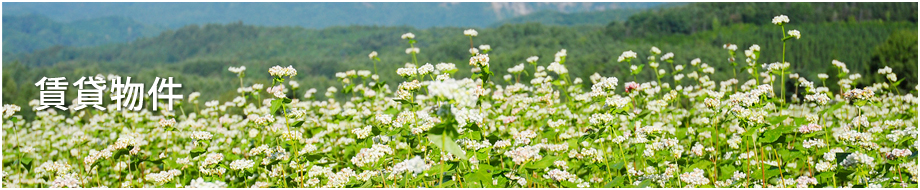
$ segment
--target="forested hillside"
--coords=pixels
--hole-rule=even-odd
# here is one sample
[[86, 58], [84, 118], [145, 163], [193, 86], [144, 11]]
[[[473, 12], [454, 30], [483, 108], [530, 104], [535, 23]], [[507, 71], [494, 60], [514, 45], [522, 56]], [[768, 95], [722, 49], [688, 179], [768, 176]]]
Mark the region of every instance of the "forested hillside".
[[3, 16], [3, 55], [27, 52], [56, 46], [71, 46], [75, 47], [92, 46], [113, 43], [123, 43], [147, 36], [154, 36], [165, 29], [140, 23], [128, 18], [114, 16], [82, 20], [65, 23], [55, 21], [45, 16], [33, 14]]
[[[315, 29], [337, 26], [410, 26], [422, 29], [438, 26], [445, 27], [495, 27], [503, 24], [534, 22], [549, 25], [605, 25], [611, 21], [624, 21], [631, 15], [651, 7], [673, 6], [681, 3], [451, 3], [4, 3], [3, 30], [4, 42], [3, 55], [30, 52], [55, 46], [75, 47], [94, 46], [105, 44], [129, 42], [141, 37], [153, 37], [168, 29], [178, 29], [191, 24], [227, 23], [240, 23], [259, 26], [298, 26]], [[402, 11], [398, 10], [419, 10], [415, 11]]]
[[752, 2], [738, 3], [693, 3], [685, 6], [665, 7], [644, 12], [631, 16], [626, 22], [612, 22], [607, 26], [623, 32], [617, 34], [627, 37], [649, 37], [673, 34], [690, 34], [736, 24], [745, 23], [757, 25], [771, 25], [766, 19], [782, 14], [795, 19], [794, 24], [808, 23], [875, 21], [904, 21], [917, 23], [917, 3], [845, 2], [823, 3], [756, 3]]
[[119, 16], [133, 18], [140, 22], [176, 29], [191, 24], [222, 23], [231, 23], [239, 21], [246, 23], [264, 26], [301, 26], [307, 28], [323, 28], [333, 26], [362, 25], [400, 26], [402, 25], [423, 28], [438, 26], [486, 27], [498, 21], [546, 10], [551, 11], [570, 13], [607, 10], [632, 9], [643, 9], [664, 4], [660, 2], [475, 2], [323, 2], [304, 3], [284, 2], [265, 3], [261, 2], [122, 2], [118, 3], [106, 2], [22, 3], [3, 3], [3, 14], [14, 14], [33, 13], [45, 15], [53, 19], [67, 22], [109, 16]]

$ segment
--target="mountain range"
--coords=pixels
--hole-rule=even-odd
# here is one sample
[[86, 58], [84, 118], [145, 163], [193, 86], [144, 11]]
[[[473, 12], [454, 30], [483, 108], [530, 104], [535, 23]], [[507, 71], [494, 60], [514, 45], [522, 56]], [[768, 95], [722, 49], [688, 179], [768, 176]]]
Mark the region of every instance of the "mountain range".
[[259, 26], [288, 26], [319, 29], [335, 26], [363, 25], [368, 26], [408, 26], [418, 28], [443, 27], [496, 27], [503, 24], [535, 22], [551, 25], [574, 25], [585, 24], [604, 25], [612, 21], [625, 21], [630, 15], [652, 7], [676, 4], [647, 2], [641, 3], [610, 2], [602, 3], [523, 3], [519, 2], [465, 3], [129, 3], [82, 3], [78, 2], [60, 3], [12, 3], [3, 3], [3, 55], [30, 52], [55, 46], [68, 46], [81, 47], [132, 41], [144, 37], [151, 37], [167, 30], [173, 30], [189, 25], [200, 25], [216, 23], [242, 23]]

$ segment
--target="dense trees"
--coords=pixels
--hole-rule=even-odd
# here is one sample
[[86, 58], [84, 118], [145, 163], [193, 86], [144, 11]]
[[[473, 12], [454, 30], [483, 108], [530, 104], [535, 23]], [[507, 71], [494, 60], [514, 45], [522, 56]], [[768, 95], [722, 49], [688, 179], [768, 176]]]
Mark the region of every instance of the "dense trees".
[[[893, 72], [898, 76], [898, 80], [903, 80], [900, 86], [909, 88], [917, 86], [917, 70], [918, 44], [917, 30], [905, 29], [907, 30], [899, 30], [892, 33], [885, 42], [875, 47], [872, 51], [871, 59], [868, 65], [871, 72], [887, 66], [892, 68]], [[871, 82], [888, 80], [879, 75], [870, 75], [874, 77], [868, 78]]]
[[685, 6], [667, 7], [639, 13], [632, 16], [623, 24], [612, 23], [607, 27], [623, 27], [610, 30], [625, 30], [628, 37], [644, 37], [673, 34], [690, 34], [712, 29], [716, 26], [726, 26], [744, 23], [759, 25], [771, 24], [767, 18], [782, 14], [795, 18], [792, 23], [796, 24], [803, 23], [819, 23], [845, 21], [849, 22], [860, 21], [904, 21], [917, 23], [917, 3], [858, 3], [852, 2], [818, 3], [791, 2], [779, 3], [752, 2], [740, 3], [725, 3], [712, 2], [708, 3], [693, 3]]

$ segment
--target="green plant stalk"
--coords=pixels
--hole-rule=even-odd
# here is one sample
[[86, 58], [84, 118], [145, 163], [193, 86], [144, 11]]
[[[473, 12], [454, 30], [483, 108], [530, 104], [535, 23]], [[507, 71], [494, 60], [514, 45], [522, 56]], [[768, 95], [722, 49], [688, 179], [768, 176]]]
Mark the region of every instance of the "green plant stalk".
[[[444, 154], [445, 150], [444, 151], [444, 147], [446, 147], [444, 139], [445, 136], [446, 138], [446, 129], [444, 130], [442, 130], [441, 149], [440, 151], [443, 152], [440, 154]], [[444, 174], [445, 176], [444, 169], [444, 162], [445, 161], [441, 160], [441, 173], [440, 171], [441, 176], [439, 182], [439, 186], [443, 184]]]
[[[21, 172], [22, 168], [20, 167], [23, 167], [21, 161], [22, 163], [22, 152], [20, 151], [16, 154], [17, 156], [17, 161], [18, 165], [16, 167], [16, 174], [19, 175], [20, 180], [22, 178], [22, 174]], [[16, 146], [22, 146], [20, 145], [19, 134], [17, 128], [14, 122], [10, 122], [13, 123], [13, 126], [11, 127], [14, 132], [16, 140]]]
[[[416, 54], [413, 50], [413, 52], [411, 52], [412, 59], [414, 64], [417, 65], [418, 65], [418, 63], [416, 58]], [[413, 42], [412, 44], [410, 41], [410, 48], [414, 48]]]
[[736, 78], [737, 80], [737, 73], [735, 63], [732, 64], [733, 74], [733, 78]]
[[[780, 75], [781, 81], [780, 89], [781, 87], [781, 105], [784, 106], [786, 102], [785, 95], [785, 82], [784, 84], [785, 78], [785, 71], [786, 67], [782, 67]], [[786, 37], [784, 27], [783, 25], [779, 25], [781, 26], [781, 34], [783, 35], [782, 42], [783, 45], [782, 50], [782, 63], [780, 64], [785, 64], [785, 60], [786, 44], [785, 40]]]
[[[774, 155], [775, 155], [778, 162], [777, 163], [778, 166], [783, 166], [783, 163], [781, 157], [777, 154], [776, 149], [776, 148], [773, 149]], [[783, 189], [784, 188], [786, 187], [785, 180], [783, 173], [783, 167], [780, 167], [780, 177]]]
[[[836, 182], [837, 182], [836, 177], [836, 166], [834, 169], [834, 175], [832, 175], [833, 179], [833, 187], [835, 188], [837, 187]], [[828, 144], [832, 143], [831, 142], [829, 136], [829, 131], [825, 130], [825, 139]], [[821, 126], [824, 127], [825, 125], [827, 113], [824, 113], [822, 118], [826, 118], [824, 119], [821, 119]], [[831, 146], [829, 144], [827, 147], [827, 151], [829, 152], [831, 150]], [[826, 106], [821, 106], [825, 108], [826, 111], [827, 106], [825, 105]]]
[[[622, 145], [618, 143], [618, 148], [620, 149], [618, 149], [621, 155], [625, 155], [627, 154], [623, 154], [623, 150]], [[630, 176], [627, 172], [627, 176], [630, 182], [631, 184], [633, 180], [632, 181], [631, 174]], [[622, 157], [621, 157], [624, 164], [625, 167], [626, 161], [625, 156], [624, 156]]]
[[659, 86], [663, 84], [661, 82], [660, 78], [661, 80], [661, 75], [659, 75], [656, 69], [658, 68], [652, 68], [652, 72], [655, 74], [656, 78], [657, 81]]
[[240, 87], [243, 88], [243, 80], [242, 73], [238, 75], [240, 77], [238, 77], [240, 81]]
[[[604, 149], [605, 153], [604, 160], [606, 167], [607, 175], [609, 179], [612, 179], [612, 173], [610, 171], [610, 167], [609, 163], [608, 158], [609, 153], [605, 151], [607, 150], [606, 148]], [[608, 132], [609, 130], [609, 125], [605, 125], [605, 126], [607, 129]], [[609, 145], [608, 146], [609, 148]]]

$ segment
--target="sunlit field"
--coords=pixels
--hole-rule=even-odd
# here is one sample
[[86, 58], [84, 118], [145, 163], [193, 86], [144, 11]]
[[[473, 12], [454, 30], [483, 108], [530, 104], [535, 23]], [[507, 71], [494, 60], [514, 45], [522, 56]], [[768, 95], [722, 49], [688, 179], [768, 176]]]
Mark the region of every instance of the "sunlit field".
[[[897, 89], [904, 79], [887, 67], [876, 72], [888, 81], [872, 84], [856, 84], [861, 75], [849, 72], [847, 60], [828, 60], [822, 64], [838, 72], [818, 74], [820, 81], [810, 81], [786, 69], [797, 63], [761, 59], [761, 49], [784, 49], [809, 33], [797, 31], [783, 14], [771, 20], [782, 37], [782, 47], [724, 45], [724, 60], [673, 61], [674, 57], [687, 55], [653, 47], [609, 54], [620, 54], [616, 64], [630, 65], [631, 76], [569, 75], [565, 48], [552, 55], [535, 55], [510, 68], [489, 67], [491, 46], [477, 40], [477, 30], [456, 31], [456, 37], [470, 40], [469, 61], [473, 75], [454, 75], [459, 70], [454, 63], [419, 63], [416, 56], [426, 51], [417, 47], [415, 33], [393, 36], [406, 42], [406, 63], [381, 63], [377, 53], [369, 51], [367, 67], [335, 73], [340, 85], [321, 90], [296, 82], [298, 65], [270, 67], [271, 84], [253, 83], [245, 66], [226, 68], [225, 75], [239, 77], [238, 96], [230, 102], [198, 99], [202, 92], [188, 94], [173, 107], [191, 111], [168, 111], [162, 100], [157, 111], [151, 111], [149, 103], [143, 111], [118, 110], [119, 104], [108, 104], [105, 111], [90, 108], [77, 111], [48, 108], [37, 112], [35, 119], [24, 119], [18, 111], [39, 107], [38, 97], [27, 107], [3, 105], [3, 187], [456, 187], [467, 188], [490, 187], [741, 187], [865, 187], [918, 187], [917, 86], [909, 92]], [[705, 62], [730, 61], [732, 79], [721, 81], [709, 80], [716, 70]], [[403, 80], [381, 81], [378, 72], [396, 72]], [[638, 81], [637, 74], [653, 72], [656, 80]], [[376, 70], [380, 64], [405, 65], [397, 70]], [[839, 91], [828, 90], [827, 78], [841, 87]], [[100, 74], [95, 77], [107, 80], [121, 76]], [[648, 51], [652, 57], [637, 57], [636, 51]], [[796, 86], [779, 87], [791, 80]], [[782, 58], [797, 52], [782, 51]]]

